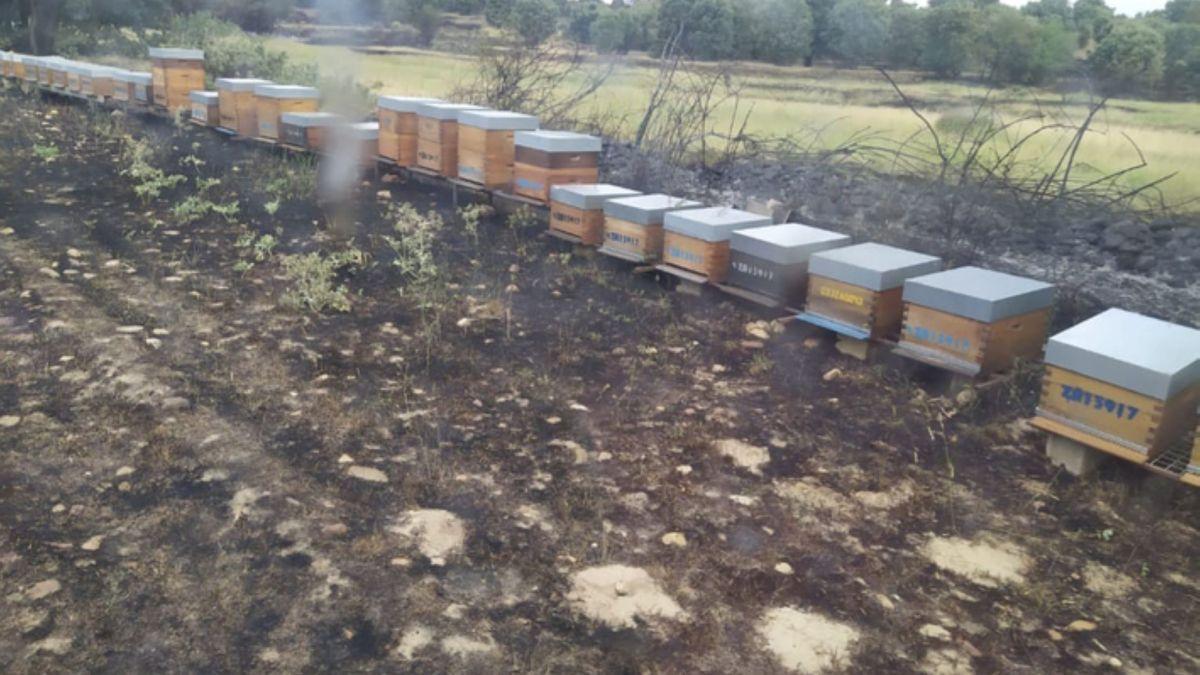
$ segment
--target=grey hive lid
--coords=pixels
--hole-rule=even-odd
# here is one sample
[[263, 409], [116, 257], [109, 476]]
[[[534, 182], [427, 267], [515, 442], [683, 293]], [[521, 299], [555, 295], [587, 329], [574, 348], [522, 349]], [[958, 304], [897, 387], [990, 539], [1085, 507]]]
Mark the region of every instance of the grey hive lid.
[[817, 252], [847, 246], [852, 240], [846, 235], [797, 223], [782, 224], [738, 230], [731, 235], [731, 250], [764, 259], [774, 263], [787, 265], [807, 263], [811, 255]]
[[219, 101], [219, 93], [215, 91], [208, 91], [194, 90], [189, 93], [189, 97], [192, 102], [208, 105], [217, 105]]
[[92, 64], [84, 64], [81, 73], [93, 78], [112, 78], [118, 69], [107, 66]]
[[152, 85], [153, 79], [152, 73], [141, 71], [134, 71], [127, 74], [128, 80], [126, 81], [139, 85], [144, 85], [148, 86]]
[[415, 113], [419, 105], [426, 103], [440, 102], [439, 99], [424, 97], [382, 96], [377, 99], [377, 105], [379, 108], [395, 112], [406, 113]]
[[662, 223], [664, 215], [668, 212], [677, 210], [698, 208], [704, 206], [698, 202], [658, 193], [645, 195], [613, 199], [606, 201], [603, 208], [606, 215], [641, 225], [656, 225]]
[[876, 243], [865, 243], [819, 252], [810, 257], [809, 273], [876, 291], [884, 291], [902, 286], [905, 279], [939, 271], [942, 263], [941, 258]]
[[976, 267], [968, 266], [907, 279], [904, 284], [903, 301], [962, 317], [988, 323], [1046, 308], [1053, 304], [1055, 287], [1044, 282]]
[[250, 91], [254, 91], [257, 86], [274, 84], [269, 80], [253, 78], [220, 78], [215, 81], [215, 85], [218, 90], [239, 92]]
[[664, 217], [664, 230], [709, 242], [727, 241], [733, 232], [740, 229], [769, 225], [773, 222], [770, 217], [756, 214], [728, 207], [708, 207], [667, 213]]
[[610, 199], [641, 195], [638, 191], [611, 184], [562, 184], [552, 186], [550, 195], [552, 201], [583, 210], [599, 210]]
[[468, 104], [451, 103], [436, 101], [418, 104], [415, 111], [418, 116], [441, 120], [457, 120], [462, 112], [474, 110], [487, 110], [480, 106]]
[[541, 131], [518, 131], [514, 136], [515, 146], [528, 148], [551, 153], [563, 153], [600, 152], [602, 143], [601, 138], [594, 136], [564, 131]]
[[349, 133], [350, 137], [359, 140], [372, 140], [378, 138], [380, 126], [378, 122], [362, 122], [352, 124], [348, 126]]
[[149, 54], [150, 58], [181, 60], [203, 60], [205, 57], [203, 50], [182, 48], [149, 48]]
[[264, 84], [256, 86], [254, 90], [256, 96], [260, 96], [268, 98], [285, 99], [320, 99], [320, 92], [316, 89], [312, 87], [293, 85]]
[[328, 112], [288, 112], [281, 115], [281, 122], [288, 125], [306, 128], [311, 127], [319, 127], [330, 126], [343, 122], [343, 117], [337, 114]]
[[1051, 337], [1047, 344], [1044, 361], [1055, 366], [1161, 400], [1166, 400], [1200, 381], [1200, 330], [1179, 325], [1120, 309], [1110, 309]]
[[533, 116], [507, 111], [485, 110], [468, 110], [458, 115], [458, 123], [486, 130], [536, 130], [538, 126], [538, 119]]

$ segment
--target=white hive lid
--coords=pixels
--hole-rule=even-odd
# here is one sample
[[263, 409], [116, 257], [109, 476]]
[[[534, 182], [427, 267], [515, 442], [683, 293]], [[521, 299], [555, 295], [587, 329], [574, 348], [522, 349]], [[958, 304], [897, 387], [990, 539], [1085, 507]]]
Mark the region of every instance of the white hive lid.
[[613, 199], [604, 202], [604, 213], [608, 216], [641, 225], [653, 225], [662, 224], [664, 216], [667, 212], [684, 209], [698, 208], [704, 205], [698, 202], [659, 193], [645, 195]]
[[663, 222], [664, 230], [709, 242], [727, 241], [733, 232], [740, 229], [770, 225], [772, 222], [770, 217], [728, 207], [708, 207], [679, 211], [675, 211], [665, 214]]
[[865, 243], [819, 252], [810, 257], [809, 273], [822, 276], [877, 292], [901, 287], [905, 279], [938, 271], [942, 263], [940, 258], [908, 250], [875, 243]]
[[612, 199], [640, 195], [638, 191], [611, 184], [560, 184], [551, 186], [551, 201], [583, 210], [598, 210], [602, 208], [605, 202]]
[[851, 238], [846, 235], [798, 223], [785, 223], [738, 230], [733, 233], [730, 240], [731, 251], [739, 252], [779, 264], [788, 265], [806, 263], [815, 252], [842, 247], [850, 244]]
[[1040, 281], [976, 267], [968, 266], [907, 279], [904, 285], [903, 300], [950, 314], [988, 323], [1046, 308], [1054, 303], [1054, 286]]

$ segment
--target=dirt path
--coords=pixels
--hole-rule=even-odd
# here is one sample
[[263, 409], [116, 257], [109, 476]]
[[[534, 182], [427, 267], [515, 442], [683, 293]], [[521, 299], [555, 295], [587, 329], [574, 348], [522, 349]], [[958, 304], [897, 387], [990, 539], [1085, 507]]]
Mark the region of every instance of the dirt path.
[[[818, 334], [774, 331], [759, 315], [721, 298], [676, 296], [610, 262], [493, 220], [480, 224], [479, 244], [463, 232], [442, 194], [400, 182], [365, 186], [444, 214], [438, 260], [456, 270], [445, 292], [445, 323], [431, 334], [386, 256], [384, 211], [364, 199], [356, 243], [371, 261], [346, 281], [353, 292], [351, 313], [316, 316], [279, 304], [289, 284], [275, 258], [239, 272], [237, 239], [245, 226], [280, 233], [280, 254], [331, 248], [315, 203], [293, 200], [272, 217], [258, 211], [255, 177], [272, 158], [197, 132], [131, 122], [128, 130], [154, 138], [173, 171], [183, 156], [198, 156], [243, 204], [245, 225], [210, 217], [186, 226], [171, 223], [173, 196], [139, 206], [91, 115], [10, 95], [0, 98], [0, 141], [13, 159], [0, 192], [0, 667], [10, 672], [264, 670], [675, 672], [1059, 670], [1069, 668], [1194, 669], [1196, 611], [1197, 498], [1115, 465], [1094, 483], [1055, 476], [1038, 456], [1038, 438], [1012, 422], [1032, 401], [1021, 386], [960, 410], [930, 397], [916, 380], [840, 359]], [[36, 161], [29, 146], [52, 139], [65, 155], [52, 162]]]

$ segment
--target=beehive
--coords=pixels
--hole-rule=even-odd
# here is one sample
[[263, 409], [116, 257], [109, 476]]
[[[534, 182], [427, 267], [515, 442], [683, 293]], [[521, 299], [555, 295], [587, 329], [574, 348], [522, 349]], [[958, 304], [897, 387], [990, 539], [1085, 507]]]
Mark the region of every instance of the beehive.
[[14, 76], [12, 68], [12, 53], [5, 51], [0, 51], [0, 75], [7, 79]]
[[730, 285], [763, 295], [774, 300], [797, 306], [803, 303], [807, 289], [809, 262], [811, 256], [817, 252], [843, 247], [850, 244], [850, 236], [796, 223], [787, 223], [734, 231], [730, 239], [730, 263], [728, 281]]
[[[52, 59], [58, 57], [34, 57], [33, 62], [36, 77], [35, 81], [43, 88], [48, 88], [53, 86], [56, 80], [52, 68], [54, 62]], [[64, 87], [65, 89], [65, 71], [62, 71], [63, 77]]]
[[35, 78], [31, 78], [30, 57], [26, 55], [17, 54], [14, 59], [12, 69], [13, 67], [14, 76], [19, 79], [25, 81], [29, 81]]
[[601, 147], [601, 138], [572, 132], [539, 130], [535, 131], [519, 131], [514, 134], [515, 147], [513, 177], [513, 193], [545, 203], [549, 202], [551, 189], [554, 184], [595, 183], [598, 179], [598, 160]]
[[219, 126], [244, 137], [254, 137], [258, 135], [257, 112], [257, 102], [255, 96], [255, 87], [273, 84], [269, 80], [250, 78], [219, 78], [214, 82], [219, 95]]
[[189, 96], [191, 91], [203, 89], [205, 84], [204, 51], [193, 49], [163, 48], [152, 48], [148, 51], [152, 61], [152, 80], [154, 103], [156, 107], [171, 112], [189, 107], [190, 101]]
[[666, 266], [683, 269], [706, 277], [709, 282], [722, 283], [728, 275], [730, 256], [730, 238], [735, 230], [771, 225], [771, 218], [727, 207], [712, 207], [671, 212], [664, 215], [664, 238], [662, 262]]
[[37, 56], [22, 56], [18, 70], [26, 82], [35, 83], [39, 82], [39, 64], [40, 60]]
[[605, 216], [603, 242], [600, 251], [613, 256], [636, 262], [648, 262], [657, 260], [662, 256], [663, 237], [663, 220], [666, 213], [681, 210], [702, 207], [700, 203], [663, 194], [644, 195], [606, 200], [603, 207]]
[[904, 311], [903, 328], [897, 353], [969, 376], [982, 376], [1009, 369], [1018, 358], [1032, 360], [1039, 357], [1047, 335], [1055, 287], [1043, 282], [975, 267], [963, 267], [942, 272], [906, 279], [903, 292]]
[[189, 94], [191, 105], [191, 119], [213, 127], [219, 119], [219, 93], [215, 91], [194, 91]]
[[458, 177], [490, 189], [511, 189], [515, 151], [514, 132], [538, 129], [537, 117], [512, 112], [488, 110], [470, 110], [461, 112], [458, 117]]
[[[84, 74], [88, 64], [71, 61], [65, 61], [60, 64], [63, 72], [65, 72], [66, 91], [76, 94], [82, 95]], [[54, 86], [58, 87], [59, 77], [59, 65], [54, 65], [52, 69], [54, 80]]]
[[936, 257], [875, 243], [865, 243], [819, 252], [810, 257], [808, 287], [804, 311], [797, 317], [801, 320], [858, 340], [893, 338], [899, 331], [902, 321], [902, 292], [905, 279], [935, 272], [941, 268], [941, 260]]
[[562, 233], [577, 239], [583, 244], [591, 246], [599, 246], [603, 241], [604, 218], [604, 203], [611, 199], [641, 195], [638, 191], [610, 184], [569, 184], [552, 186], [550, 193], [550, 206], [549, 229], [553, 232]]
[[296, 147], [313, 151], [319, 151], [323, 149], [328, 130], [334, 126], [346, 122], [342, 116], [327, 112], [303, 112], [299, 113], [285, 113], [281, 116], [280, 137], [283, 143]]
[[93, 65], [85, 65], [81, 72], [81, 93], [86, 96], [102, 102], [114, 97], [114, 77], [117, 71], [115, 68]]
[[367, 167], [376, 165], [378, 154], [378, 144], [381, 125], [377, 122], [361, 122], [349, 125], [348, 130], [348, 140], [354, 144], [356, 156], [360, 164]]
[[380, 126], [379, 135], [379, 155], [403, 167], [413, 166], [417, 163], [418, 140], [418, 132], [417, 109], [420, 104], [438, 102], [437, 99], [418, 97], [382, 96], [377, 101], [377, 114]]
[[153, 104], [154, 96], [153, 78], [152, 73], [143, 71], [135, 71], [130, 74], [129, 78], [133, 85], [133, 89], [135, 101], [142, 105], [149, 106]]
[[54, 88], [67, 91], [69, 79], [68, 71], [70, 64], [67, 60], [56, 56], [42, 57], [39, 62], [39, 83], [44, 87]]
[[133, 100], [133, 85], [130, 79], [131, 72], [126, 70], [119, 69], [115, 69], [112, 75], [113, 85], [112, 100], [122, 104], [128, 103]]
[[289, 112], [314, 112], [319, 108], [320, 94], [315, 88], [302, 86], [269, 84], [256, 86], [255, 91], [257, 113], [258, 137], [271, 140], [279, 140], [279, 128], [282, 114]]
[[456, 177], [458, 173], [458, 117], [463, 111], [484, 110], [481, 106], [440, 102], [420, 103], [416, 108], [417, 122], [417, 145], [416, 166], [430, 170], [447, 177]]
[[1049, 338], [1044, 359], [1046, 366], [1036, 425], [1100, 449], [1116, 448], [1132, 455], [1128, 458], [1153, 458], [1195, 429], [1200, 395], [1200, 331], [1119, 309], [1111, 309]]

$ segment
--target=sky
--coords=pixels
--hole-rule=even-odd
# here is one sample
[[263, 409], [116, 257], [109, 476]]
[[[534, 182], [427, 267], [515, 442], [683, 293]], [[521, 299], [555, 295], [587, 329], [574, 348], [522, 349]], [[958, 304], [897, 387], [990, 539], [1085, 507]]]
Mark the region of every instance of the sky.
[[[1145, 12], [1162, 9], [1167, 0], [1106, 0], [1106, 4], [1113, 8], [1119, 14], [1133, 16], [1140, 12]], [[1004, 3], [1018, 8], [1029, 0], [1000, 0]], [[927, 4], [924, 2], [918, 2], [918, 4]]]

